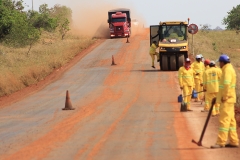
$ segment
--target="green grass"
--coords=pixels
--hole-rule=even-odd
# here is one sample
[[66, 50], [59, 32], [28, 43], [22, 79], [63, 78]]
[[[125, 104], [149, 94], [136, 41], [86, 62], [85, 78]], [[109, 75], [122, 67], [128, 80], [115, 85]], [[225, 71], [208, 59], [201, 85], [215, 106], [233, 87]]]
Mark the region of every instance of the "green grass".
[[61, 67], [70, 61], [76, 55], [89, 46], [95, 42], [95, 39], [84, 37], [69, 35], [64, 40], [60, 40], [59, 35], [44, 33], [41, 39], [38, 44], [34, 45], [29, 55], [27, 55], [28, 47], [24, 48], [11, 48], [4, 46], [0, 44], [0, 72], [1, 70], [0, 79], [0, 96], [8, 95], [26, 87], [30, 85], [35, 84], [39, 81], [42, 80], [56, 69]]
[[[231, 62], [234, 66], [238, 77], [237, 78], [237, 98], [238, 96], [237, 103], [239, 107], [240, 105], [240, 35], [236, 34], [236, 32], [234, 31], [214, 31], [204, 32], [200, 31], [195, 35], [194, 36], [194, 51], [195, 55], [198, 54], [203, 54], [204, 58], [212, 60], [217, 60], [222, 53], [226, 53], [230, 58]], [[190, 46], [192, 41], [191, 40], [192, 36], [190, 35], [189, 34], [189, 38]]]

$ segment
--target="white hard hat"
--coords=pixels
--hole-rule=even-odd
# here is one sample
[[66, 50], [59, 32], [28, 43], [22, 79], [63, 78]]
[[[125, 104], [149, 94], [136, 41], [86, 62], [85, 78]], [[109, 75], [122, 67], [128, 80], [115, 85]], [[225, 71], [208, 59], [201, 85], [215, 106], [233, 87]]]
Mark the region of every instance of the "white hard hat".
[[190, 62], [192, 61], [188, 58], [186, 58], [186, 62]]
[[204, 58], [202, 54], [199, 54], [201, 58]]
[[196, 55], [196, 59], [200, 59], [202, 57], [200, 55]]
[[210, 65], [215, 65], [216, 64], [215, 61], [210, 61]]

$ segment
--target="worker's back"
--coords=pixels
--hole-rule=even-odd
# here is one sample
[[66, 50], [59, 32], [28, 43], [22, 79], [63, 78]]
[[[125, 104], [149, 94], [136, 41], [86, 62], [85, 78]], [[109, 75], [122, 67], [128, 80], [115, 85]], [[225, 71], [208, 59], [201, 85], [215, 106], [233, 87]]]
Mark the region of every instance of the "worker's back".
[[222, 75], [220, 79], [219, 88], [219, 93], [217, 97], [217, 100], [220, 101], [222, 99], [226, 100], [227, 103], [236, 103], [236, 73], [232, 65], [233, 64], [227, 64], [223, 66], [222, 71]]
[[205, 92], [210, 93], [217, 93], [219, 90], [219, 81], [221, 77], [221, 73], [222, 74], [220, 69], [214, 67], [210, 67], [212, 68], [207, 69], [204, 74], [203, 79], [204, 89], [208, 90]]

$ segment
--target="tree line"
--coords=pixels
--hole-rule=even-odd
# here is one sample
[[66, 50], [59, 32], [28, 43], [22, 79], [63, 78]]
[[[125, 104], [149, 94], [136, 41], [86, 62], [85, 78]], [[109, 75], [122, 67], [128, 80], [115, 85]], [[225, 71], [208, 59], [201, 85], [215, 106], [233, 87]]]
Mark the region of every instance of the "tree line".
[[49, 8], [47, 4], [43, 4], [40, 6], [38, 11], [29, 10], [25, 11], [24, 0], [0, 0], [0, 43], [13, 47], [20, 47], [29, 46], [29, 51], [34, 43], [36, 43], [40, 38], [43, 31], [50, 32], [57, 32], [61, 35], [62, 40], [70, 29], [70, 25], [72, 17], [72, 10], [66, 6], [58, 5], [58, 4], [51, 8]]

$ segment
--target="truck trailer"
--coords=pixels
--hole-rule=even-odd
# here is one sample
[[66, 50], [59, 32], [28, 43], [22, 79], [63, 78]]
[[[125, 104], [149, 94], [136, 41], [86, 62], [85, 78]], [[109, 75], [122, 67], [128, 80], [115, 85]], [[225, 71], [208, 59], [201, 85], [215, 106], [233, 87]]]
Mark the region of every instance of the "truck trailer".
[[108, 11], [108, 21], [107, 21], [109, 24], [110, 38], [123, 37], [130, 37], [131, 33], [131, 25], [130, 10], [125, 8], [118, 8], [120, 9], [116, 9]]
[[150, 26], [150, 46], [154, 40], [155, 41], [158, 42], [159, 46], [160, 67], [161, 70], [166, 71], [174, 71], [178, 70], [182, 65], [183, 67], [184, 59], [189, 57], [188, 56], [188, 40], [187, 36], [188, 32], [188, 22], [182, 21], [169, 21], [167, 22], [161, 22], [157, 25]]

